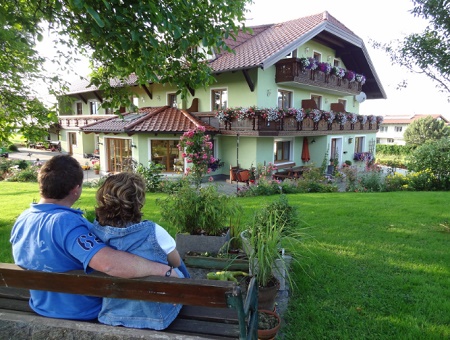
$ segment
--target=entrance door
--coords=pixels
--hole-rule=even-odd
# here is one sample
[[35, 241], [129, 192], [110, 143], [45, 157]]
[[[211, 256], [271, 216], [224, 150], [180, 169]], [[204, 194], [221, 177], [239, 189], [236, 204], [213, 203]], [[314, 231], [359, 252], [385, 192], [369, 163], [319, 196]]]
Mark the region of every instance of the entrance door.
[[330, 162], [333, 161], [337, 160], [337, 163], [339, 164], [334, 164], [332, 165], [337, 166], [341, 163], [342, 159], [342, 138], [333, 138], [331, 139], [330, 156]]
[[76, 132], [69, 132], [68, 135], [68, 151], [70, 155], [73, 155], [73, 151], [74, 145], [76, 148], [77, 142], [77, 136]]
[[132, 158], [131, 143], [131, 139], [123, 139], [109, 138], [105, 140], [107, 146], [106, 150], [108, 171], [112, 173], [116, 173], [125, 171], [129, 171], [133, 170], [133, 165], [134, 163]]

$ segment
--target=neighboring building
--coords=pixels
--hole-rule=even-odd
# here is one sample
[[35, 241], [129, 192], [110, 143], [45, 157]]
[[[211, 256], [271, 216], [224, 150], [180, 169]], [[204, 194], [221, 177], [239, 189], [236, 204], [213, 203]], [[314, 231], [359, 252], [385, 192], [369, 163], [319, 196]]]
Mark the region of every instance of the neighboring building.
[[[113, 172], [120, 171], [124, 159], [130, 157], [143, 164], [152, 161], [165, 164], [167, 173], [181, 171], [180, 156], [175, 147], [182, 133], [193, 126], [203, 124], [214, 135], [214, 155], [226, 163], [221, 170], [224, 174], [237, 163], [243, 168], [271, 162], [280, 165], [294, 163], [301, 165], [313, 163], [320, 167], [326, 157], [340, 161], [353, 160], [354, 153], [375, 152], [376, 133], [381, 120], [373, 116], [358, 116], [359, 106], [365, 99], [387, 98], [362, 40], [327, 12], [282, 23], [253, 27], [253, 33], [240, 33], [235, 41], [230, 38], [225, 41], [235, 52], [216, 55], [210, 62], [216, 81], [213, 86], [191, 90], [188, 98], [183, 101], [175, 95], [177, 89], [166, 84], [151, 83], [143, 86], [133, 86], [136, 80], [131, 77], [128, 84], [134, 93], [134, 103], [141, 110], [119, 117], [114, 116], [99, 107], [103, 101], [102, 92], [82, 84], [66, 95], [76, 99], [70, 111], [60, 117], [60, 134], [63, 150], [72, 153], [84, 154], [99, 149], [102, 171]], [[301, 159], [306, 136], [309, 146], [310, 160]], [[258, 108], [254, 114], [244, 109], [233, 108]], [[279, 116], [279, 109], [285, 109], [286, 117]], [[225, 119], [230, 112], [234, 117]], [[335, 113], [341, 120], [333, 119]]]
[[377, 138], [377, 144], [405, 145], [405, 141], [403, 135], [406, 130], [411, 123], [416, 120], [430, 116], [438, 120], [443, 120], [447, 124], [449, 123], [448, 120], [441, 115], [437, 114], [423, 115], [414, 114], [412, 115], [391, 115], [385, 116], [383, 121], [376, 136]]

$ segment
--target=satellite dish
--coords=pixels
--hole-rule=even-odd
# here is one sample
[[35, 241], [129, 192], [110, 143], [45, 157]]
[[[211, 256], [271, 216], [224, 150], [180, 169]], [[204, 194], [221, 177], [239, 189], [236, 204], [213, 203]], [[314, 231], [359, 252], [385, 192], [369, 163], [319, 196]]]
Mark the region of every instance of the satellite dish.
[[361, 103], [365, 101], [367, 97], [365, 93], [364, 92], [360, 92], [359, 94], [355, 96], [356, 101], [359, 103]]

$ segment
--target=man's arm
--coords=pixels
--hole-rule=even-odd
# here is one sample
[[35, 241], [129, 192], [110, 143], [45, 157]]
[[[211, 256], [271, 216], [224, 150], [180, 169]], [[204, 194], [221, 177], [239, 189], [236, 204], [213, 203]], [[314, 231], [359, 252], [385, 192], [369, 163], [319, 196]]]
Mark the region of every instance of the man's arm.
[[[92, 258], [89, 263], [89, 266], [93, 269], [111, 276], [126, 278], [135, 278], [153, 275], [158, 276], [165, 276], [166, 272], [171, 268], [167, 265], [150, 261], [136, 255], [116, 250], [109, 247], [106, 247], [99, 250]], [[172, 271], [171, 277], [178, 277], [175, 271]]]

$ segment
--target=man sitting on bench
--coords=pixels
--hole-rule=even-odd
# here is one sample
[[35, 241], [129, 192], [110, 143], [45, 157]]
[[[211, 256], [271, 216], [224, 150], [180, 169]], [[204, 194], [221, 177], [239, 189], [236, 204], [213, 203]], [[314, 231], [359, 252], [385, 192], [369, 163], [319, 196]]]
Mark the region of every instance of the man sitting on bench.
[[[82, 215], [82, 211], [70, 208], [79, 198], [82, 191], [83, 171], [78, 161], [67, 155], [57, 155], [52, 158], [41, 167], [38, 177], [41, 198], [39, 203], [34, 203], [19, 216], [13, 227], [10, 240], [12, 244], [13, 255], [15, 263], [25, 269], [55, 272], [65, 272], [75, 270], [83, 270], [87, 273], [96, 270], [114, 276], [126, 278], [143, 277], [153, 275], [179, 277], [171, 266], [150, 261], [136, 255], [116, 250], [107, 246], [89, 230], [91, 225]], [[46, 317], [82, 320], [89, 320], [96, 319], [101, 308], [102, 298], [34, 290], [30, 290], [30, 307], [37, 313]]]

